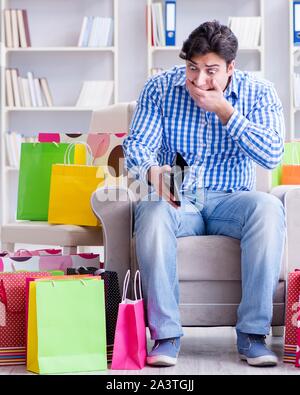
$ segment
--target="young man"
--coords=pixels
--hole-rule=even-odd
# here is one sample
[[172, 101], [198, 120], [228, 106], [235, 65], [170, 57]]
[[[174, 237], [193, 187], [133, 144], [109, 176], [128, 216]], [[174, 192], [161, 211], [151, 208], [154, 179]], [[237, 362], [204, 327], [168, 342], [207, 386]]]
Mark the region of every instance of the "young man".
[[[285, 226], [284, 210], [280, 200], [269, 194], [255, 191], [255, 165], [270, 169], [275, 168], [279, 163], [283, 154], [284, 126], [282, 106], [272, 84], [264, 80], [259, 80], [250, 74], [235, 69], [235, 61], [238, 45], [237, 39], [229, 28], [215, 21], [204, 23], [192, 32], [183, 45], [180, 56], [187, 62], [184, 67], [176, 67], [152, 78], [147, 82], [140, 96], [131, 128], [131, 132], [123, 144], [128, 169], [138, 177], [153, 186], [153, 193], [138, 204], [135, 215], [136, 253], [141, 272], [151, 337], [156, 341], [148, 357], [148, 364], [170, 366], [176, 363], [180, 347], [180, 338], [183, 334], [179, 314], [179, 294], [176, 264], [176, 238], [193, 235], [224, 235], [239, 239], [241, 245], [242, 297], [238, 310], [237, 331], [237, 347], [241, 358], [252, 365], [277, 365], [277, 356], [267, 348], [264, 339], [269, 332], [272, 315], [272, 299], [278, 282], [284, 246]], [[165, 172], [169, 171], [177, 153], [181, 154], [189, 166], [182, 185], [182, 202], [179, 208], [163, 181]], [[267, 225], [272, 217], [272, 226]]]

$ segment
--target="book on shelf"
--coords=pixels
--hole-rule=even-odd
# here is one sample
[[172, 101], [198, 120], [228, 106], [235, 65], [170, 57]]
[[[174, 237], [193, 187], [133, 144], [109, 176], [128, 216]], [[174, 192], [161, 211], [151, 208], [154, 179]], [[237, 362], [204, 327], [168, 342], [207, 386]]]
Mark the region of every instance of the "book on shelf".
[[162, 3], [154, 3], [152, 4], [151, 5], [151, 12], [152, 30], [154, 46], [165, 46], [166, 44], [165, 27], [163, 15], [163, 10]]
[[166, 27], [165, 25], [166, 31], [166, 45], [169, 46], [175, 46], [176, 42], [176, 0], [165, 0], [165, 21]]
[[33, 73], [30, 71], [27, 72], [27, 77], [28, 81], [29, 91], [31, 102], [31, 106], [33, 107], [37, 107], [37, 102], [35, 94], [34, 79]]
[[24, 104], [22, 104], [26, 107], [30, 107], [31, 105], [31, 101], [29, 89], [29, 83], [27, 78], [25, 78], [21, 77], [21, 82], [23, 89], [23, 94]]
[[111, 104], [113, 94], [114, 82], [109, 80], [108, 81], [102, 80], [98, 80], [94, 81], [84, 81], [78, 98], [76, 103], [76, 107], [85, 107], [95, 109], [101, 108]]
[[78, 47], [101, 47], [112, 46], [113, 40], [113, 19], [109, 17], [91, 16], [84, 16], [82, 23], [78, 43]]
[[34, 91], [36, 98], [38, 107], [42, 107], [44, 104], [42, 98], [42, 94], [40, 84], [40, 82], [38, 78], [34, 78], [33, 80], [34, 84]]
[[14, 102], [15, 106], [20, 107], [21, 105], [20, 95], [18, 78], [19, 74], [17, 69], [11, 69], [12, 84], [14, 97]]
[[25, 136], [19, 133], [15, 132], [6, 132], [5, 135], [6, 155], [7, 161], [6, 159], [6, 164], [11, 167], [18, 169], [19, 168], [20, 158], [21, 146], [22, 142], [35, 142], [37, 141], [37, 137]]
[[254, 48], [260, 45], [261, 27], [261, 17], [229, 17], [228, 22], [229, 27], [236, 36], [238, 40], [240, 48]]
[[10, 69], [6, 69], [5, 73], [5, 77], [6, 91], [5, 89], [6, 95], [6, 105], [10, 107], [14, 106], [14, 95], [13, 91], [12, 78], [11, 71]]
[[19, 75], [18, 69], [6, 69], [5, 73], [5, 77], [6, 105], [9, 107], [42, 107], [46, 106], [48, 107], [53, 106], [53, 102], [48, 83], [46, 78], [35, 78], [33, 72], [29, 71], [27, 73], [27, 78], [24, 78]]
[[16, 48], [20, 47], [22, 48], [26, 48], [31, 46], [31, 41], [30, 37], [27, 10], [23, 9], [4, 9], [4, 20], [5, 44], [7, 48]]
[[18, 28], [17, 11], [18, 10], [12, 9], [11, 12], [11, 21], [12, 31], [13, 47], [16, 48], [20, 46], [19, 35]]
[[50, 107], [53, 106], [53, 100], [49, 87], [48, 82], [46, 78], [40, 78], [40, 83], [43, 94], [44, 100], [46, 104], [46, 106]]
[[10, 48], [13, 47], [12, 32], [11, 17], [11, 13], [9, 9], [5, 9], [4, 12], [4, 23], [5, 39], [5, 43], [6, 47]]

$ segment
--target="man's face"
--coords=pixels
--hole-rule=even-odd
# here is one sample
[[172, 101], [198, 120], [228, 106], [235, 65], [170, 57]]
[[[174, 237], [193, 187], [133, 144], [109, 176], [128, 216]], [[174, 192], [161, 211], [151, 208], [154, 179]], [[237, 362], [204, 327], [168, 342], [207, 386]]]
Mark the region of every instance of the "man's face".
[[233, 74], [235, 61], [233, 61], [227, 66], [226, 61], [213, 52], [212, 52], [205, 55], [198, 55], [194, 56], [191, 60], [186, 60], [186, 78], [192, 82], [196, 86], [201, 89], [206, 90], [212, 89], [211, 79], [215, 79], [223, 91], [224, 91], [228, 83], [229, 78]]

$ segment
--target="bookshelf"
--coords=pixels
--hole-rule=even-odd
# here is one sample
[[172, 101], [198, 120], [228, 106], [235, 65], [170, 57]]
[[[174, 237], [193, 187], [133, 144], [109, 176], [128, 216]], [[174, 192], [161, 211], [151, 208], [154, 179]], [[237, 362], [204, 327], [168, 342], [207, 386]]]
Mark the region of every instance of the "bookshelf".
[[294, 1], [290, 0], [289, 3], [289, 55], [290, 71], [289, 76], [290, 90], [289, 88], [290, 96], [290, 127], [289, 140], [300, 139], [300, 106], [296, 107], [295, 102], [295, 94], [294, 73], [300, 74], [300, 46], [294, 45], [294, 38], [293, 33], [294, 29], [293, 16], [293, 5]]
[[[176, 46], [152, 46], [152, 33], [151, 8], [153, 3], [161, 3], [164, 11], [164, 0], [147, 0], [147, 31], [148, 55], [147, 70], [148, 76], [152, 75], [152, 69], [163, 69], [171, 67], [176, 64], [184, 64], [179, 55], [183, 42], [188, 36], [191, 31], [202, 23], [208, 20], [217, 19], [223, 24], [228, 25], [228, 17], [233, 16], [246, 17], [253, 16], [257, 16], [261, 17], [261, 28], [259, 45], [252, 46], [240, 46], [237, 58], [236, 67], [245, 70], [253, 71], [264, 77], [265, 67], [265, 28], [264, 24], [265, 12], [264, 0], [252, 0], [249, 2], [245, 2], [237, 7], [236, 1], [232, 0], [225, 2], [221, 2], [217, 0], [177, 0], [176, 5]], [[183, 24], [181, 20], [189, 20], [190, 24]]]
[[[118, 43], [119, 35], [119, 0], [89, 0], [85, 1], [75, 0], [1, 0], [1, 86], [0, 91], [1, 109], [0, 113], [1, 121], [1, 139], [0, 143], [1, 155], [1, 225], [15, 221], [17, 199], [18, 169], [9, 164], [6, 143], [6, 133], [12, 131], [28, 136], [36, 135], [40, 132], [83, 133], [87, 131], [93, 108], [75, 106], [80, 93], [83, 81], [94, 80], [108, 80], [113, 81], [113, 92], [110, 104], [118, 103], [119, 93], [119, 74], [118, 65], [119, 47]], [[5, 68], [18, 69], [20, 76], [25, 77], [28, 71], [32, 71], [37, 78], [46, 77], [53, 99], [53, 106], [49, 107], [13, 106], [7, 106]], [[77, 46], [84, 16], [95, 16], [112, 18], [112, 39], [107, 46]], [[4, 9], [22, 9], [27, 11], [31, 45], [27, 47], [6, 47]]]

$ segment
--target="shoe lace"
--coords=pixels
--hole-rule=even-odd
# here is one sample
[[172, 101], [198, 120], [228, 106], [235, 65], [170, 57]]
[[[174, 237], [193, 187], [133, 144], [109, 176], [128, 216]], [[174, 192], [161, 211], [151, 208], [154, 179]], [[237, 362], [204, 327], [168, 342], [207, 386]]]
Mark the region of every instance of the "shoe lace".
[[161, 344], [164, 342], [166, 342], [166, 341], [171, 343], [173, 343], [171, 344], [175, 346], [176, 339], [174, 338], [169, 338], [171, 339], [155, 340], [155, 344], [154, 345], [153, 350], [157, 349], [160, 345]]
[[257, 343], [261, 343], [265, 344], [266, 335], [265, 337], [265, 335], [249, 334], [249, 339], [250, 337], [251, 342]]

